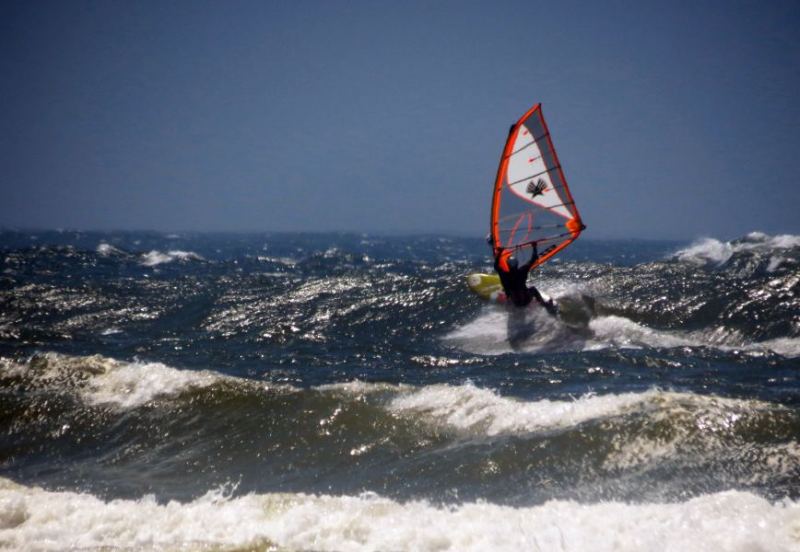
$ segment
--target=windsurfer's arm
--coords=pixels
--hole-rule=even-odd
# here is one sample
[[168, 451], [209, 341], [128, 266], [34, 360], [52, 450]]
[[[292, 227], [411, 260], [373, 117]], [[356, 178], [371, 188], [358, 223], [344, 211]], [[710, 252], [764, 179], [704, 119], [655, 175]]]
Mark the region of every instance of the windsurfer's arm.
[[545, 302], [543, 298], [537, 288], [531, 285], [529, 287], [528, 285], [528, 290], [531, 294], [540, 304], [544, 304]]
[[537, 261], [539, 257], [535, 241], [532, 245], [531, 256], [530, 260], [520, 267], [527, 272], [529, 271], [533, 264]]
[[531, 258], [530, 263], [532, 264], [538, 260], [539, 256], [538, 250], [536, 241], [531, 244], [532, 246]]
[[552, 299], [545, 301], [539, 291], [533, 286], [528, 286], [528, 290], [538, 303], [544, 307], [548, 312], [550, 314], [554, 316], [558, 314], [558, 309], [554, 303]]

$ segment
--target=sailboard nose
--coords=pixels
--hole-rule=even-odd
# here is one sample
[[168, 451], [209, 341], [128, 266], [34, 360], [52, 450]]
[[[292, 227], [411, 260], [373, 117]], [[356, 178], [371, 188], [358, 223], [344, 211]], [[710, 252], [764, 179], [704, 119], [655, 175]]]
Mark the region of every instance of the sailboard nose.
[[471, 274], [467, 276], [467, 282], [468, 286], [474, 288], [480, 285], [481, 283], [481, 276], [478, 274]]

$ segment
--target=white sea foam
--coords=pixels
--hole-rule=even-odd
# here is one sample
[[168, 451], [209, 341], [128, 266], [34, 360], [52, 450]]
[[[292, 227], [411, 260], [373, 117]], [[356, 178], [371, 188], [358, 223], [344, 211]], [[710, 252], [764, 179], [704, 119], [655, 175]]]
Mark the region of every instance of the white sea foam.
[[483, 342], [488, 347], [499, 345], [498, 353], [510, 350], [507, 341], [507, 332], [506, 328], [508, 315], [506, 309], [490, 307], [486, 307], [476, 319], [455, 329], [447, 335], [446, 339], [462, 342], [466, 344], [479, 342]]
[[800, 338], [789, 337], [757, 342], [743, 342], [740, 337], [733, 336], [728, 339], [712, 338], [707, 331], [689, 332], [653, 329], [621, 316], [600, 316], [590, 320], [587, 332], [575, 332], [543, 313], [537, 314], [530, 324], [531, 335], [512, 347], [509, 337], [509, 312], [505, 309], [488, 307], [475, 319], [455, 329], [443, 338], [464, 350], [473, 354], [494, 355], [521, 351], [529, 353], [568, 351], [590, 351], [611, 348], [652, 348], [713, 347], [722, 351], [742, 350], [747, 351], [765, 351], [789, 357], [800, 357]]
[[91, 495], [68, 492], [50, 492], [0, 479], [0, 542], [10, 549], [36, 551], [72, 549], [139, 549], [158, 550], [255, 547], [346, 552], [367, 550], [468, 551], [592, 550], [600, 552], [714, 550], [791, 552], [800, 547], [800, 504], [787, 500], [775, 504], [751, 493], [731, 491], [701, 496], [681, 503], [628, 504], [611, 502], [591, 504], [554, 500], [537, 506], [513, 508], [484, 502], [438, 507], [423, 501], [401, 503], [371, 494], [356, 496], [316, 496], [301, 494], [253, 494], [233, 499], [216, 490], [191, 502], [159, 504], [151, 497], [134, 500], [103, 501]]
[[702, 344], [685, 335], [678, 332], [659, 331], [644, 326], [624, 317], [614, 316], [603, 316], [591, 320], [589, 326], [593, 333], [591, 340], [587, 342], [585, 347], [589, 350], [611, 346], [624, 348], [629, 347], [637, 348], [642, 347], [655, 347], [672, 348], [686, 346], [697, 346]]
[[609, 347], [630, 348], [646, 347], [659, 348], [700, 347], [712, 347], [722, 351], [741, 351], [774, 353], [789, 357], [800, 357], [800, 338], [787, 337], [757, 342], [743, 341], [736, 332], [727, 338], [720, 339], [707, 331], [687, 332], [654, 330], [623, 317], [607, 316], [593, 319], [589, 326], [593, 333], [591, 338], [584, 343], [584, 350], [595, 350]]
[[295, 259], [290, 257], [279, 257], [261, 256], [257, 256], [256, 259], [260, 262], [281, 264], [285, 265], [289, 267], [294, 267], [299, 262]]
[[149, 252], [142, 255], [142, 264], [145, 266], [156, 266], [160, 264], [168, 263], [177, 260], [181, 261], [196, 260], [202, 261], [204, 258], [198, 254], [190, 251], [172, 250], [165, 253], [157, 250], [152, 250]]
[[702, 345], [689, 336], [677, 332], [657, 331], [620, 316], [605, 316], [592, 319], [589, 324], [589, 332], [575, 332], [545, 313], [535, 313], [529, 322], [531, 334], [512, 347], [509, 336], [514, 327], [509, 325], [509, 313], [506, 309], [489, 307], [474, 320], [457, 328], [444, 338], [469, 352], [479, 354], [501, 354], [514, 351], [539, 352], [594, 350], [612, 347], [630, 348], [651, 347], [674, 347]]
[[769, 249], [788, 249], [800, 247], [800, 235], [794, 235], [786, 234], [774, 236], [769, 236], [763, 233], [753, 232], [747, 236], [748, 240], [755, 243], [754, 247], [757, 247], [759, 243], [763, 244]]
[[571, 401], [542, 400], [529, 402], [502, 396], [491, 390], [480, 388], [468, 384], [459, 386], [441, 385], [425, 386], [411, 393], [396, 397], [389, 405], [389, 410], [397, 414], [423, 414], [426, 420], [463, 430], [490, 436], [501, 434], [518, 434], [538, 430], [574, 426], [589, 420], [620, 415], [649, 403], [664, 392], [656, 390], [639, 393], [608, 394], [600, 396], [586, 395]]
[[646, 412], [648, 418], [657, 421], [685, 417], [687, 431], [697, 423], [706, 425], [695, 429], [702, 432], [727, 427], [736, 420], [764, 411], [773, 411], [782, 407], [768, 402], [651, 389], [646, 391], [603, 395], [587, 394], [571, 400], [547, 400], [527, 401], [500, 395], [494, 391], [469, 384], [455, 386], [440, 384], [416, 388], [398, 390], [399, 394], [387, 404], [387, 408], [396, 415], [415, 415], [428, 422], [482, 435], [521, 434], [536, 431], [572, 427], [588, 421], [624, 416], [633, 412]]
[[776, 271], [782, 265], [788, 260], [782, 256], [777, 255], [771, 257], [768, 265], [766, 270], [771, 273]]
[[674, 257], [682, 261], [691, 262], [697, 264], [704, 264], [708, 262], [719, 264], [723, 264], [728, 261], [734, 252], [733, 247], [729, 242], [724, 242], [711, 238], [703, 238], [696, 241], [690, 246], [675, 253]]
[[800, 338], [792, 337], [779, 338], [756, 342], [745, 341], [735, 332], [726, 338], [721, 339], [712, 332], [705, 330], [694, 332], [664, 331], [651, 329], [623, 317], [607, 316], [594, 319], [589, 323], [594, 335], [584, 344], [585, 350], [603, 349], [610, 346], [623, 348], [630, 347], [676, 348], [681, 347], [712, 347], [721, 351], [738, 351], [775, 353], [787, 357], [800, 357]]
[[444, 339], [470, 353], [493, 355], [519, 351], [529, 352], [575, 350], [579, 348], [580, 338], [564, 325], [539, 308], [530, 308], [520, 317], [509, 320], [511, 315], [508, 309], [494, 306], [487, 306], [476, 319], [454, 329]]
[[103, 242], [98, 245], [96, 250], [99, 255], [104, 256], [126, 255], [125, 252], [107, 243]]
[[85, 401], [95, 404], [113, 404], [123, 408], [130, 408], [142, 405], [157, 398], [177, 395], [188, 390], [208, 387], [222, 380], [225, 376], [208, 371], [177, 370], [161, 363], [136, 362], [130, 363], [115, 361], [108, 361], [103, 372], [90, 378], [88, 385], [80, 391]]
[[125, 362], [97, 355], [82, 357], [74, 357], [52, 353], [47, 353], [26, 364], [20, 364], [5, 360], [0, 366], [0, 370], [10, 375], [27, 375], [44, 376], [63, 387], [66, 381], [73, 381], [74, 391], [90, 404], [106, 404], [124, 408], [137, 407], [155, 399], [174, 396], [191, 389], [205, 388], [223, 381], [240, 384], [245, 381], [210, 371], [180, 370], [157, 362]]
[[711, 238], [703, 238], [694, 242], [690, 246], [675, 253], [673, 257], [679, 260], [696, 264], [713, 263], [719, 265], [726, 263], [735, 253], [746, 251], [764, 252], [764, 253], [800, 247], [800, 235], [783, 235], [771, 236], [758, 232], [752, 232], [742, 240], [731, 242], [724, 242]]
[[795, 338], [784, 337], [760, 342], [756, 342], [748, 345], [748, 350], [761, 350], [761, 349], [773, 352], [789, 358], [795, 358], [800, 356], [800, 338], [794, 337]]

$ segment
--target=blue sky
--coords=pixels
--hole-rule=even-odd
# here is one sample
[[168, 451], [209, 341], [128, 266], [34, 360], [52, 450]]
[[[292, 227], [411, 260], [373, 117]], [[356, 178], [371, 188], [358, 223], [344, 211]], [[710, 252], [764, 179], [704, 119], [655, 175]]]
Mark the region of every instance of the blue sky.
[[482, 236], [487, 232], [491, 186], [509, 125], [534, 103], [541, 102], [575, 199], [589, 228], [586, 237], [734, 238], [754, 230], [800, 234], [800, 3], [794, 2], [232, 2], [103, 2], [3, 2], [0, 6], [0, 142], [0, 226], [38, 228], [285, 231], [441, 232]]

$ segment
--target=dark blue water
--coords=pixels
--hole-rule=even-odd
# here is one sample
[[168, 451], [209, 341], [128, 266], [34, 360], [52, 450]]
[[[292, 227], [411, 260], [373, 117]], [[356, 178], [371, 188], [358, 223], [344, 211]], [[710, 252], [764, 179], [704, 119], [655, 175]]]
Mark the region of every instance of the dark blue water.
[[[214, 520], [220, 503], [245, 516], [247, 497], [301, 504], [318, 518], [304, 523], [328, 529], [303, 541], [288, 519], [253, 521], [254, 541], [174, 523], [184, 531], [164, 548], [191, 541], [218, 546], [281, 546], [291, 549], [386, 549], [393, 542], [352, 535], [318, 500], [354, 501], [334, 505], [377, 527], [381, 522], [360, 510], [381, 501], [410, 519], [394, 522], [411, 533], [421, 516], [442, 515], [455, 533], [443, 535], [452, 550], [471, 525], [455, 517], [482, 503], [480, 519], [541, 512], [554, 516], [554, 505], [628, 504], [648, 527], [652, 505], [675, 504], [683, 516], [709, 518], [695, 505], [731, 499], [732, 510], [712, 520], [723, 524], [759, 504], [771, 521], [760, 534], [778, 549], [793, 538], [780, 516], [795, 515], [800, 490], [800, 237], [751, 234], [737, 241], [685, 243], [581, 240], [532, 275], [533, 281], [562, 305], [559, 321], [533, 308], [521, 315], [480, 301], [464, 286], [467, 273], [492, 271], [489, 253], [483, 240], [438, 236], [389, 237], [343, 234], [196, 234], [37, 232], [0, 232], [0, 476], [5, 481], [0, 498], [10, 501], [9, 542], [32, 547], [42, 527], [31, 513], [46, 500], [78, 513], [78, 525], [108, 515], [114, 498], [128, 506], [128, 531], [140, 531], [151, 511], [173, 500], [185, 510], [207, 506], [208, 493], [227, 489], [208, 511]], [[160, 540], [128, 541], [119, 536], [86, 541], [88, 546], [161, 548]], [[68, 543], [75, 523], [62, 523], [56, 531], [55, 545]], [[433, 549], [431, 542], [400, 539], [394, 549]], [[722, 539], [725, 532], [704, 531], [695, 538]], [[567, 533], [579, 549], [583, 535]], [[597, 516], [626, 519], [604, 510]]]

